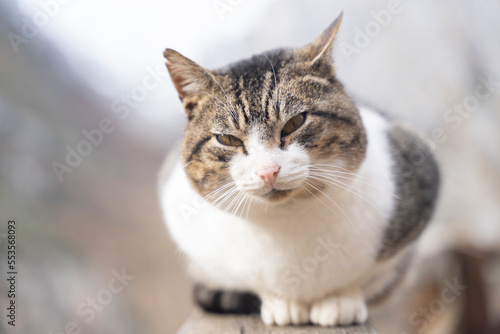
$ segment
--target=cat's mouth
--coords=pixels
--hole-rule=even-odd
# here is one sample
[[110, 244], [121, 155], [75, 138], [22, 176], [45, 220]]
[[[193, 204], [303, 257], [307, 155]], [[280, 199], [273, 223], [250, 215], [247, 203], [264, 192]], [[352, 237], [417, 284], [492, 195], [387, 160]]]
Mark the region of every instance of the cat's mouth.
[[273, 202], [282, 200], [283, 199], [289, 195], [293, 190], [291, 189], [282, 190], [276, 189], [272, 189], [272, 190], [261, 196], [264, 198], [268, 200]]

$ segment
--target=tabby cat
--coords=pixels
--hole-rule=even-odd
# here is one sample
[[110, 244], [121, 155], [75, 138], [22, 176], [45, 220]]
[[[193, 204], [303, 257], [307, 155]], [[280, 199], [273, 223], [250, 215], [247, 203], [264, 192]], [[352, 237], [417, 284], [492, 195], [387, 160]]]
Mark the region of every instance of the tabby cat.
[[194, 297], [204, 310], [218, 312], [248, 312], [259, 310], [264, 323], [281, 325], [313, 323], [324, 327], [366, 322], [369, 305], [380, 303], [401, 283], [409, 266], [416, 239], [429, 221], [437, 198], [439, 175], [435, 160], [423, 140], [406, 127], [369, 108], [355, 104], [336, 77], [332, 56], [332, 45], [342, 18], [341, 14], [318, 38], [304, 47], [269, 51], [216, 70], [208, 70], [171, 49], [165, 51], [169, 73], [181, 100], [187, 119], [181, 150], [170, 157], [160, 180], [161, 203], [168, 228], [174, 240], [190, 262], [189, 272], [197, 284]]

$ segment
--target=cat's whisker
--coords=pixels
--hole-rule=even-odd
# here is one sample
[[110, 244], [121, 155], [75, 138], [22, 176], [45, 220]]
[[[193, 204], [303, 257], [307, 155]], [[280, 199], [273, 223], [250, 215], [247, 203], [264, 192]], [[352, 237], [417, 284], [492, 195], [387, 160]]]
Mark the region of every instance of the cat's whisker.
[[[327, 208], [331, 211], [338, 217], [338, 213], [329, 206], [318, 197], [312, 192], [310, 190], [303, 186], [301, 186], [301, 187], [314, 197]], [[308, 181], [304, 182], [307, 186], [313, 187]]]
[[[225, 184], [220, 187], [217, 188], [202, 198], [204, 200], [205, 200], [213, 195], [218, 192], [230, 186], [235, 184], [235, 181], [231, 181], [231, 182]], [[217, 186], [227, 180], [231, 178], [232, 177], [229, 177], [222, 180], [223, 181], [218, 182]]]
[[249, 208], [251, 204], [252, 200], [251, 196], [249, 196], [251, 195], [247, 196], [247, 198], [245, 202], [245, 206], [244, 206], [243, 210], [244, 212], [246, 207], [247, 208], [246, 211], [246, 218], [248, 221], [249, 212]]
[[223, 203], [224, 203], [228, 200], [232, 198], [233, 198], [234, 193], [233, 193], [229, 195], [214, 208], [219, 209], [223, 211], [224, 212], [226, 212], [226, 207], [227, 209], [228, 205], [225, 205], [223, 208]]
[[328, 175], [341, 176], [348, 179], [356, 181], [362, 181], [362, 177], [356, 175], [352, 175], [342, 172], [334, 171], [326, 169], [314, 167], [312, 167], [311, 166], [310, 171], [319, 173], [323, 173]]
[[315, 172], [324, 173], [325, 175], [345, 178], [346, 179], [363, 183], [372, 187], [380, 189], [380, 188], [368, 182], [367, 183], [368, 178], [358, 174], [350, 172], [346, 172], [328, 169], [320, 167], [317, 166], [319, 165], [309, 165], [309, 168], [311, 172]]
[[[312, 184], [306, 181], [305, 183], [316, 190], [322, 194], [336, 206], [342, 213], [346, 218], [348, 222], [353, 229], [356, 234], [358, 233], [357, 229], [343, 209], [331, 198], [324, 192], [323, 191]], [[319, 198], [315, 196], [319, 200], [323, 203]]]
[[301, 185], [298, 187], [305, 191], [306, 192], [310, 195], [311, 195], [311, 193], [307, 188], [302, 185]]
[[[367, 179], [367, 177], [351, 171], [345, 168], [338, 165], [330, 164], [319, 163], [315, 163], [315, 164], [308, 165], [312, 168], [316, 168], [324, 170], [338, 173], [342, 173], [350, 175], [361, 178]], [[332, 169], [323, 168], [328, 167]]]
[[333, 168], [332, 170], [328, 169], [323, 169], [325, 170], [341, 174], [344, 174], [353, 176], [357, 178], [366, 179], [364, 180], [369, 180], [368, 178], [364, 176], [357, 173], [355, 173], [341, 166], [332, 164], [315, 164], [312, 166], [325, 166]]
[[[325, 178], [340, 182], [342, 182], [342, 183], [352, 189], [353, 185], [349, 184], [338, 179], [339, 178], [354, 182], [359, 182], [361, 183], [379, 190], [385, 191], [385, 190], [381, 188], [364, 181], [357, 178], [354, 178], [343, 175], [337, 175], [335, 172], [327, 171], [311, 170], [310, 173], [312, 175], [317, 175], [325, 177]], [[359, 192], [368, 195], [367, 193], [359, 189], [358, 190]]]
[[[329, 179], [341, 182], [346, 186], [353, 187], [353, 183], [359, 182], [359, 183], [375, 188], [375, 189], [384, 190], [377, 186], [365, 181], [357, 175], [355, 176], [340, 174], [338, 172], [324, 169], [319, 169], [311, 168], [310, 173], [311, 174], [319, 175]], [[338, 179], [340, 178], [346, 180], [348, 180], [346, 182], [342, 182], [343, 181]], [[351, 181], [351, 183], [345, 183], [348, 181]], [[358, 190], [362, 193], [364, 191]]]
[[187, 270], [187, 274], [189, 274], [194, 263], [195, 261], [193, 260], [195, 259], [191, 260], [188, 266]]
[[178, 256], [179, 259], [182, 253], [182, 249], [179, 247], [177, 247], [174, 252], [174, 255]]
[[275, 70], [273, 65], [269, 58], [263, 53], [261, 53], [268, 61], [270, 63], [273, 73], [275, 83], [272, 91], [271, 92], [271, 96], [273, 100], [274, 107], [276, 110], [276, 100], [275, 98], [276, 94], [273, 94], [273, 91], [275, 91], [277, 87], [277, 82]]
[[382, 213], [379, 210], [372, 202], [358, 193], [354, 191], [344, 184], [343, 184], [339, 181], [335, 181], [328, 179], [322, 178], [318, 176], [318, 177], [311, 176], [312, 179], [322, 182], [324, 182], [332, 186], [339, 187], [344, 190], [348, 191], [357, 196], [368, 203], [369, 205], [373, 207], [380, 216], [383, 217]]
[[[373, 184], [369, 182], [367, 182], [368, 178], [345, 169], [345, 171], [341, 171], [331, 170], [323, 168], [317, 167], [321, 165], [336, 168], [341, 168], [343, 167], [333, 165], [323, 164], [316, 164], [314, 165], [309, 165], [310, 169], [315, 171], [327, 173], [332, 176], [349, 180], [360, 182], [373, 188], [382, 191], [387, 192], [387, 190]], [[400, 198], [395, 194], [391, 192], [390, 195], [398, 199]]]
[[[310, 195], [311, 195], [317, 198], [309, 189], [306, 189], [308, 188], [302, 185], [299, 187], [301, 188]], [[337, 213], [336, 215], [338, 215]]]
[[[240, 192], [238, 192], [231, 201], [227, 207], [223, 210], [225, 213], [229, 213], [229, 212], [235, 203], [237, 203], [239, 199], [242, 195], [242, 193]], [[234, 216], [234, 213], [233, 214]]]
[[219, 87], [226, 98], [227, 102], [228, 102], [230, 107], [231, 107], [232, 111], [233, 118], [236, 120], [238, 117], [237, 118], [237, 113], [234, 107], [234, 106], [229, 98], [227, 94], [224, 90], [219, 82], [215, 79], [214, 80]]
[[[241, 194], [243, 194], [242, 198], [239, 202], [234, 212], [236, 214], [238, 214], [240, 208], [246, 199], [248, 195], [244, 193]], [[243, 210], [243, 207], [242, 208]]]
[[[214, 191], [210, 194], [204, 197], [203, 200], [205, 200], [210, 196], [214, 196], [215, 194], [225, 190], [227, 191], [224, 192], [215, 199], [212, 203], [212, 205], [215, 205], [227, 192], [236, 187], [233, 182], [230, 183], [225, 185]], [[226, 189], [229, 188], [231, 189]]]
[[[237, 187], [236, 186], [232, 186], [227, 190], [217, 199], [211, 204], [215, 204], [218, 200], [219, 202], [216, 207], [218, 207], [226, 200], [230, 197], [237, 191]], [[219, 200], [220, 198], [220, 202]]]
[[248, 203], [246, 217], [247, 222], [248, 220], [249, 215], [250, 211], [250, 208], [252, 203], [252, 199], [251, 196], [248, 196]]
[[[228, 176], [230, 177], [227, 177], [223, 179], [218, 182], [217, 182], [216, 186], [218, 186], [223, 183], [229, 179], [233, 178], [231, 177], [233, 176]], [[230, 182], [230, 183], [234, 183], [234, 181]], [[228, 184], [229, 184], [229, 183], [225, 183]]]
[[232, 215], [233, 215], [237, 216], [240, 206], [246, 195], [245, 193], [240, 192], [238, 198], [238, 199], [235, 203], [232, 211]]
[[341, 181], [336, 178], [329, 175], [313, 174], [311, 174], [311, 178], [319, 178], [321, 179], [317, 181], [327, 182], [331, 182], [328, 184], [333, 185], [340, 185], [341, 188], [346, 190], [358, 196], [362, 196], [359, 194], [362, 194], [371, 197], [372, 199], [374, 195], [363, 191], [359, 189], [354, 190], [352, 185]]
[[[330, 164], [316, 164], [318, 163], [309, 165], [310, 168], [318, 170], [325, 171], [330, 173], [334, 173], [340, 175], [340, 174], [345, 175], [351, 176], [357, 179], [362, 179], [367, 181], [369, 180], [367, 177], [357, 173], [351, 171], [345, 168], [338, 165]], [[327, 167], [329, 168], [324, 168]]]
[[[225, 202], [230, 198], [238, 191], [237, 186], [234, 186], [227, 190], [212, 203], [213, 206], [214, 204], [216, 209], [217, 208], [218, 208]], [[219, 203], [215, 205], [216, 202], [220, 202]]]
[[[240, 203], [240, 202], [243, 197], [243, 193], [239, 192], [241, 193], [238, 193], [233, 202], [234, 202], [234, 205], [232, 206], [231, 215], [235, 216], [237, 212], [238, 203]], [[229, 210], [226, 211], [229, 213]]]
[[[317, 188], [313, 185], [305, 181], [306, 185], [307, 185], [315, 189], [320, 192], [332, 202], [344, 215], [347, 219], [350, 225], [353, 229], [356, 234], [358, 233], [357, 229], [355, 227], [352, 223], [348, 216], [346, 214], [340, 207], [337, 203], [335, 203], [332, 199], [319, 189]], [[324, 202], [317, 196], [312, 192], [304, 186], [300, 186], [311, 195], [313, 196], [321, 203], [338, 217], [338, 213], [329, 206]]]
[[[365, 181], [355, 178], [351, 178], [344, 175], [343, 175], [328, 174], [324, 176], [336, 178], [335, 179], [335, 180], [340, 182], [342, 181], [337, 178], [344, 179], [355, 182], [359, 182], [363, 184], [371, 187], [375, 189], [379, 190], [383, 192], [388, 192], [388, 194], [396, 198], [396, 199], [400, 199], [397, 195], [393, 193], [389, 193], [387, 190], [369, 183]], [[371, 195], [367, 193], [358, 189], [359, 192], [367, 195]]]

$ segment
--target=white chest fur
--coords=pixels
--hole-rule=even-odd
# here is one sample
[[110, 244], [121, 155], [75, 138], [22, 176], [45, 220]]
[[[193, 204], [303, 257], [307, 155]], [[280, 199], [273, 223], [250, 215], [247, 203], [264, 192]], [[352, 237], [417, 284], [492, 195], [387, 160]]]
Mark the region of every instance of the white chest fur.
[[358, 177], [350, 185], [349, 190], [328, 187], [323, 194], [304, 200], [293, 200], [280, 205], [266, 207], [258, 202], [251, 205], [248, 219], [245, 214], [241, 217], [232, 215], [215, 208], [203, 200], [191, 187], [181, 165], [177, 164], [169, 179], [161, 188], [161, 202], [168, 228], [175, 241], [197, 269], [197, 278], [209, 286], [253, 291], [260, 294], [271, 293], [282, 294], [290, 298], [307, 302], [323, 296], [328, 293], [355, 285], [359, 287], [369, 278], [374, 266], [380, 239], [394, 205], [394, 186], [391, 180], [391, 163], [386, 134], [386, 120], [373, 112], [362, 108], [361, 113], [368, 137], [367, 157], [358, 171]]

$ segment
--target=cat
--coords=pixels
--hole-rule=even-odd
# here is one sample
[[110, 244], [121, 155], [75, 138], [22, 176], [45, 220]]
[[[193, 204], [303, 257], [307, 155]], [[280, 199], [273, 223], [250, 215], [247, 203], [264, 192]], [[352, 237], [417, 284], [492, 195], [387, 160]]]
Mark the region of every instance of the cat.
[[387, 300], [404, 279], [411, 262], [416, 240], [431, 218], [437, 198], [439, 186], [439, 168], [425, 141], [407, 127], [373, 109], [353, 102], [336, 77], [333, 59], [333, 42], [342, 19], [341, 15], [313, 42], [301, 48], [272, 50], [215, 70], [209, 70], [169, 48], [164, 53], [169, 73], [183, 105], [187, 123], [180, 151], [172, 153], [165, 164], [159, 181], [160, 201], [169, 232], [180, 249], [190, 262], [189, 272], [196, 283], [195, 299], [204, 310], [215, 312], [259, 312], [264, 323], [271, 325], [297, 325], [311, 323], [322, 326], [349, 325], [368, 321], [368, 307]]

